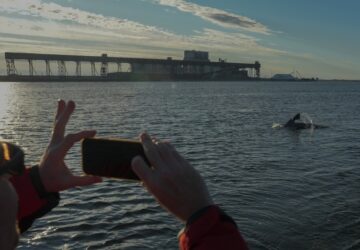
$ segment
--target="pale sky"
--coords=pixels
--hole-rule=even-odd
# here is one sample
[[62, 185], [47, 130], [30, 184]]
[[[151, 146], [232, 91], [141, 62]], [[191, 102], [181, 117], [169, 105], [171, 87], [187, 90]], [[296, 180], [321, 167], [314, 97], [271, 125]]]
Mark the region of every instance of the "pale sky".
[[0, 0], [0, 74], [6, 74], [4, 52], [21, 52], [87, 55], [99, 55], [106, 52], [109, 56], [125, 56], [155, 58], [165, 58], [170, 56], [176, 59], [183, 59], [183, 50], [190, 49], [209, 51], [211, 60], [225, 59], [229, 62], [237, 62], [252, 63], [258, 60], [262, 65], [262, 76], [267, 77], [277, 73], [290, 73], [296, 70], [304, 77], [319, 77], [325, 79], [360, 79], [360, 32], [357, 27], [360, 22], [360, 1], [356, 0], [272, 0], [207, 0], [188, 1], [180, 0], [8, 0]]

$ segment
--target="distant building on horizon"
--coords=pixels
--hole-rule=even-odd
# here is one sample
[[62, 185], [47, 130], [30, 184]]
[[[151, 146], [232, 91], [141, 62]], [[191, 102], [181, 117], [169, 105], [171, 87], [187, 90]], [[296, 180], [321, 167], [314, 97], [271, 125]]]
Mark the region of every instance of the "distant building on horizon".
[[274, 80], [281, 80], [288, 81], [294, 80], [298, 79], [291, 74], [276, 74], [274, 75], [273, 75], [271, 79]]
[[184, 61], [194, 61], [207, 62], [211, 61], [209, 59], [209, 52], [205, 51], [187, 50], [185, 50], [184, 53]]

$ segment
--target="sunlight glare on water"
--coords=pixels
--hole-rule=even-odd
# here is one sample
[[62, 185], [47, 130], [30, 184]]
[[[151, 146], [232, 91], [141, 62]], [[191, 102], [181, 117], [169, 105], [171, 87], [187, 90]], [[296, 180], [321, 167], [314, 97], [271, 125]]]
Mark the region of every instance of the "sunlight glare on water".
[[[9, 107], [9, 102], [12, 90], [11, 87], [14, 84], [12, 84], [5, 82], [4, 83], [0, 83], [0, 129], [1, 129], [4, 122], [3, 123], [3, 119], [4, 119]], [[1, 139], [1, 134], [0, 137]]]

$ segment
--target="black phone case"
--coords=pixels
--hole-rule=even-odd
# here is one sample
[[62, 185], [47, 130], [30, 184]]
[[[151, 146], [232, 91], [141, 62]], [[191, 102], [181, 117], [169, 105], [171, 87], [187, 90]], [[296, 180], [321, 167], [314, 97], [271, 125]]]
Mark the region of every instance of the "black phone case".
[[145, 161], [149, 164], [144, 152], [142, 145], [139, 141], [130, 140], [114, 139], [91, 138], [87, 138], [82, 141], [82, 164], [83, 170], [86, 174], [107, 177], [111, 177], [124, 179], [139, 180], [138, 176], [131, 170], [131, 162], [134, 157], [138, 155], [142, 156]]

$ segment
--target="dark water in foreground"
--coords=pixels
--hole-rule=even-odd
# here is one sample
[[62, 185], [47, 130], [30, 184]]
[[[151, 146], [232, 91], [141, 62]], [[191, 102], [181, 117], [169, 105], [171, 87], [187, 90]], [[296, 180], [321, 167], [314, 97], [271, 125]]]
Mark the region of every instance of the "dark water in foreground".
[[[77, 103], [77, 109], [68, 127], [69, 132], [92, 128], [98, 129], [98, 136], [134, 138], [144, 129], [162, 139], [169, 139], [203, 175], [215, 200], [234, 218], [251, 249], [360, 249], [360, 86], [355, 83], [328, 82], [304, 83], [251, 82], [167, 83], [0, 83], [0, 137], [21, 144], [26, 151], [28, 165], [38, 161], [48, 141], [57, 99], [74, 99]], [[138, 184], [124, 181], [107, 180], [101, 184], [86, 188], [78, 188], [62, 193], [62, 203], [45, 217], [37, 221], [30, 231], [23, 235], [19, 249], [177, 249], [177, 232], [183, 225], [159, 207], [152, 197]], [[272, 128], [273, 123], [284, 123], [297, 112], [307, 112], [315, 123], [331, 126], [323, 130], [295, 132]], [[68, 155], [67, 162], [75, 172], [80, 172], [80, 147], [76, 146]]]

